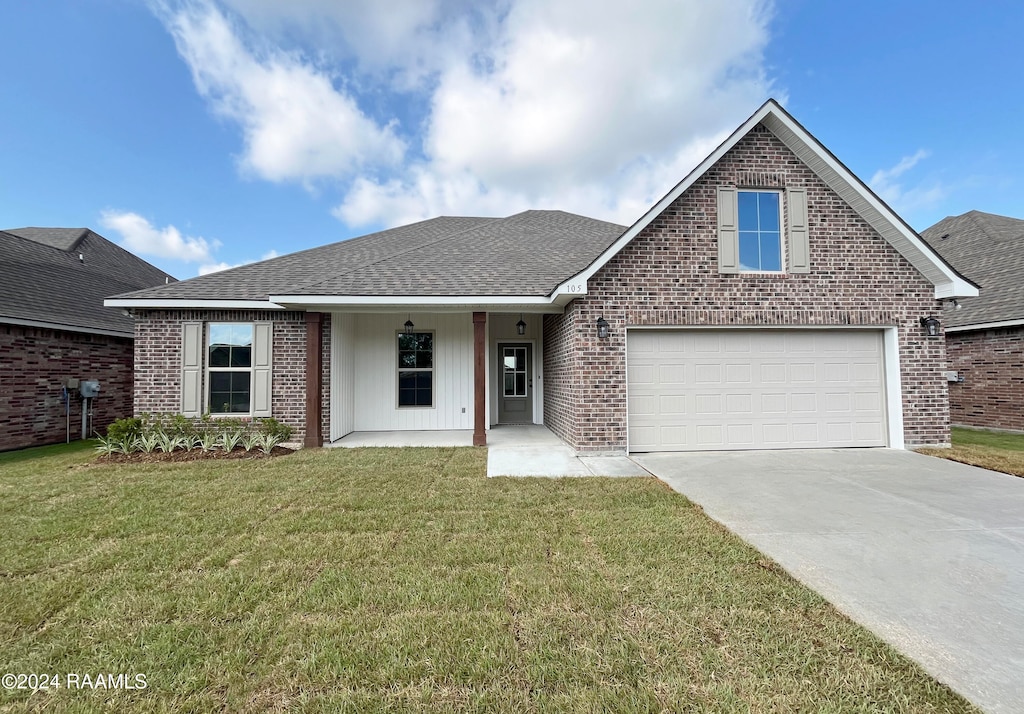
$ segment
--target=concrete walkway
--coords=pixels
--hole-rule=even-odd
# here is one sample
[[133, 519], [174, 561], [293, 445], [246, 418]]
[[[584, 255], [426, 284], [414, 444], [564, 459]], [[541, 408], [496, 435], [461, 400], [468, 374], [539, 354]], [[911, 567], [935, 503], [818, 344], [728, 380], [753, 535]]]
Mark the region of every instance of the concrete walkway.
[[635, 460], [778, 563], [839, 608], [924, 666], [929, 672], [984, 709], [991, 712], [1024, 712], [1024, 479], [904, 451], [881, 449], [737, 452], [634, 455]]
[[[577, 476], [650, 476], [646, 471], [624, 455], [602, 456], [580, 456], [543, 425], [504, 425], [492, 427], [487, 433], [488, 447], [488, 477], [501, 476], [537, 476], [554, 477]], [[369, 447], [448, 447], [472, 446], [472, 430], [439, 430], [435, 431], [400, 431], [354, 432], [330, 444], [330, 447], [350, 448]]]
[[580, 456], [543, 425], [503, 425], [494, 427], [488, 432], [488, 477], [503, 476], [537, 476], [544, 477], [589, 476], [649, 476], [649, 474], [624, 455], [600, 456]]

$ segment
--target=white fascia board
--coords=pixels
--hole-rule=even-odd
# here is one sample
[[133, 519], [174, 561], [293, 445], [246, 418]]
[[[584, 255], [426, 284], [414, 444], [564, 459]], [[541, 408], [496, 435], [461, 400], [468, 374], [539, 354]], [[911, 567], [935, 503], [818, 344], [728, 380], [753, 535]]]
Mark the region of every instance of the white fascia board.
[[587, 268], [560, 286], [558, 290], [582, 283], [583, 291], [576, 294], [586, 294], [586, 282], [630, 242], [732, 148], [777, 105], [773, 100], [769, 100], [753, 115], [723, 142], [678, 184], [631, 226]]
[[1011, 320], [985, 323], [979, 323], [945, 328], [945, 333], [992, 329], [1009, 328], [1009, 327], [1024, 326], [1024, 319]]
[[114, 307], [148, 309], [250, 309], [283, 310], [287, 308], [271, 301], [261, 300], [208, 300], [186, 299], [141, 299], [122, 298], [104, 300], [104, 307]]
[[26, 320], [0, 316], [0, 323], [14, 325], [49, 329], [86, 334], [91, 334], [116, 337], [129, 338], [134, 339], [134, 332], [126, 332], [120, 331], [99, 329], [41, 321]]
[[763, 118], [766, 126], [875, 229], [934, 285], [936, 299], [944, 299], [978, 296], [978, 288], [961, 277], [949, 266], [886, 204], [814, 137], [776, 104], [778, 111], [766, 112]]
[[560, 313], [566, 301], [560, 300], [558, 295], [548, 296], [345, 296], [319, 295], [271, 295], [271, 300], [286, 307], [299, 309], [320, 308], [360, 311], [469, 311], [508, 311], [540, 313]]
[[805, 129], [801, 126], [773, 99], [769, 100], [735, 131], [586, 269], [565, 283], [558, 289], [582, 282], [585, 290], [586, 282], [702, 176], [758, 124], [762, 122], [818, 175], [859, 213], [934, 285], [936, 299], [945, 299], [978, 296], [978, 288], [962, 278], [939, 258], [934, 251], [862, 182]]

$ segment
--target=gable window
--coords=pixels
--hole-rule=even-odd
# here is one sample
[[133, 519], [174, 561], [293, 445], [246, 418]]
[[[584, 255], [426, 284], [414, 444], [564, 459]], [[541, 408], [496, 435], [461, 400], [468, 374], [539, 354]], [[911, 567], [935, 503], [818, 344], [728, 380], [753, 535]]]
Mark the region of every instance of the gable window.
[[[737, 189], [733, 186], [719, 186], [717, 193], [718, 252], [718, 272], [725, 274], [750, 273], [782, 273], [805, 274], [810, 272], [811, 260], [807, 188], [796, 186], [778, 190]], [[782, 239], [782, 210], [786, 210], [786, 241]], [[783, 251], [784, 242], [787, 253], [784, 260]]]
[[208, 376], [209, 391], [208, 412], [212, 414], [251, 414], [253, 325], [249, 323], [210, 323], [209, 328]]
[[749, 191], [741, 190], [737, 192], [738, 236], [740, 271], [755, 271], [778, 272], [782, 270], [782, 250], [780, 208], [780, 193], [772, 191]]
[[398, 334], [398, 407], [433, 407], [433, 367], [434, 335], [430, 332], [404, 332]]

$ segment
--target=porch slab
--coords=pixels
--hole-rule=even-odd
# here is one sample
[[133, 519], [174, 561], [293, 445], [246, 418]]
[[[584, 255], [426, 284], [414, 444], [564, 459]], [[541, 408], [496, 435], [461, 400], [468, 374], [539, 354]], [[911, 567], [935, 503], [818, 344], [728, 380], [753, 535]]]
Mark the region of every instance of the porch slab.
[[[502, 425], [493, 427], [487, 432], [488, 450], [487, 476], [584, 477], [594, 476], [613, 477], [649, 476], [649, 473], [625, 455], [580, 456], [544, 425]], [[396, 431], [354, 432], [325, 446], [333, 448], [387, 447], [472, 447], [473, 430], [433, 430], [429, 431]]]
[[435, 430], [433, 431], [390, 431], [368, 432], [353, 432], [340, 439], [325, 445], [329, 447], [351, 448], [366, 447], [460, 447], [473, 445], [473, 430]]

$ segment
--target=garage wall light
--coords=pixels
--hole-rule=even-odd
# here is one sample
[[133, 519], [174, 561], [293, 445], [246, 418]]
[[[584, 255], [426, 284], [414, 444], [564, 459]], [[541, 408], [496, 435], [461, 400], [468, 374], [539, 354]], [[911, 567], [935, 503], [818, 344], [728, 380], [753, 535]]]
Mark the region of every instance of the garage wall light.
[[608, 322], [603, 317], [599, 317], [596, 323], [597, 327], [597, 334], [598, 338], [603, 339], [608, 339], [610, 332], [610, 327]]
[[933, 316], [926, 317], [920, 317], [920, 325], [925, 329], [929, 337], [934, 337], [939, 335], [940, 322], [939, 319]]

